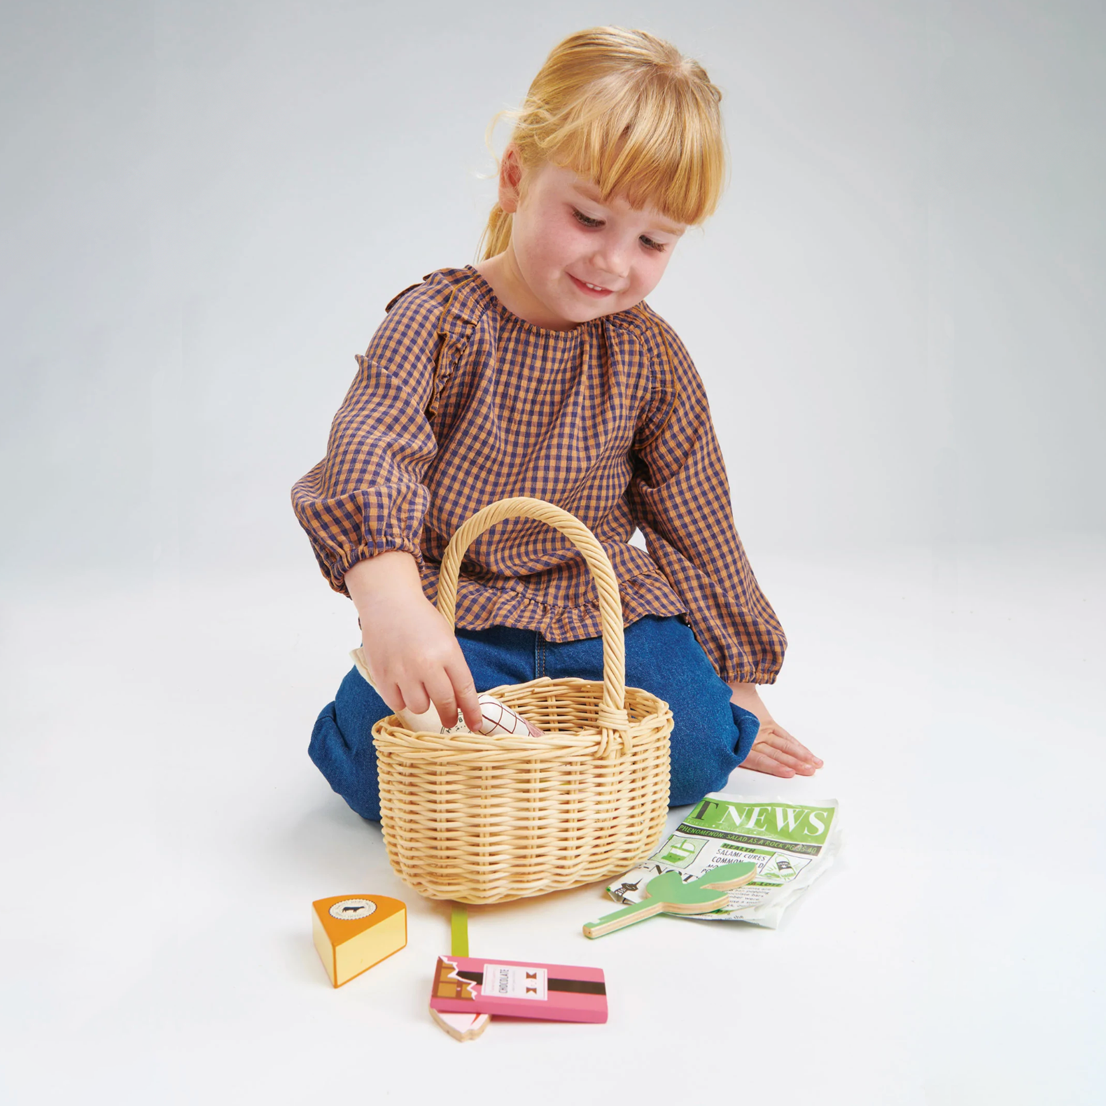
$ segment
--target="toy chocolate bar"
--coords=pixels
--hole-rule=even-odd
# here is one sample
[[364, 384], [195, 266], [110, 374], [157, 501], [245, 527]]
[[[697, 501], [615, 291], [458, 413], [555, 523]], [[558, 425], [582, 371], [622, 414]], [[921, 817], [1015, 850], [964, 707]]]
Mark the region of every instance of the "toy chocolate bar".
[[462, 1042], [476, 1039], [481, 1036], [488, 1026], [491, 1020], [489, 1015], [477, 1012], [464, 1014], [441, 1012], [431, 1007], [430, 1014], [435, 1023], [455, 1039]]
[[607, 1003], [604, 977], [602, 969], [443, 956], [438, 958], [430, 1002], [431, 1008], [444, 1013], [478, 1012], [514, 1017], [601, 1023], [607, 1021]]

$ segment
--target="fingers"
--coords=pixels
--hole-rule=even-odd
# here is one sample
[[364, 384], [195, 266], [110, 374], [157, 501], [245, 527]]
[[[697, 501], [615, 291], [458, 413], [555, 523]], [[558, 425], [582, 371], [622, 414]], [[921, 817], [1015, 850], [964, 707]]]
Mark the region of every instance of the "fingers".
[[474, 682], [462, 657], [459, 666], [447, 667], [427, 676], [424, 681], [414, 681], [404, 690], [402, 685], [393, 685], [388, 696], [381, 695], [391, 710], [397, 711], [405, 707], [417, 715], [427, 712], [432, 705], [443, 728], [450, 729], [458, 725], [459, 711], [463, 716], [464, 724], [470, 732], [479, 733], [484, 718]]
[[790, 733], [774, 724], [769, 728], [773, 731], [775, 739], [772, 743], [776, 749], [780, 749], [809, 764], [813, 764], [818, 768], [822, 768], [822, 759], [817, 757], [800, 741], [796, 741]]
[[439, 678], [427, 684], [426, 689], [428, 696], [432, 702], [444, 729], [451, 729], [458, 725], [459, 713], [457, 701], [452, 685], [442, 672]]
[[817, 768], [822, 768], [822, 760], [814, 755], [801, 741], [796, 741], [790, 733], [774, 722], [762, 727], [757, 741], [758, 745], [763, 741], [774, 749], [786, 754], [803, 764], [810, 764]]
[[483, 718], [482, 711], [472, 678], [453, 675], [449, 669], [443, 669], [426, 687], [444, 728], [450, 729], [458, 725], [460, 712], [467, 729], [473, 733], [479, 733]]
[[753, 770], [785, 778], [797, 775], [812, 776], [823, 762], [814, 756], [800, 742], [774, 724], [762, 727], [751, 751], [741, 766]]
[[750, 770], [785, 778], [791, 778], [797, 774], [795, 769], [782, 764], [767, 753], [754, 748], [739, 767]]
[[[413, 725], [417, 723], [433, 732], [440, 727], [451, 728], [457, 724], [457, 710], [453, 708], [452, 723], [443, 723], [441, 719], [450, 717], [449, 712], [448, 696], [434, 696], [421, 681], [412, 680], [399, 683], [393, 683], [384, 688], [378, 688], [381, 697], [387, 707], [395, 714], [405, 710], [415, 717], [409, 721]], [[435, 709], [431, 711], [432, 703]]]
[[768, 744], [759, 750], [760, 754], [779, 767], [788, 770], [787, 774], [812, 775], [816, 772], [816, 767], [808, 762], [804, 761]]
[[[406, 682], [402, 684], [397, 683], [390, 686], [387, 693], [381, 692], [381, 697], [390, 710], [398, 714], [401, 710], [406, 710], [416, 717], [423, 715], [430, 709], [431, 698], [422, 682]], [[431, 719], [425, 721], [432, 725]]]
[[[417, 715], [430, 711], [432, 705], [442, 729], [451, 729], [458, 724], [458, 706], [452, 683], [443, 669], [424, 674], [424, 679], [420, 681], [413, 681], [409, 690], [403, 694], [407, 708]], [[433, 725], [428, 718], [427, 723]]]
[[484, 719], [477, 691], [470, 671], [459, 648], [454, 662], [446, 666], [446, 673], [450, 681], [455, 697], [455, 704], [463, 714], [466, 725], [470, 732], [479, 733]]

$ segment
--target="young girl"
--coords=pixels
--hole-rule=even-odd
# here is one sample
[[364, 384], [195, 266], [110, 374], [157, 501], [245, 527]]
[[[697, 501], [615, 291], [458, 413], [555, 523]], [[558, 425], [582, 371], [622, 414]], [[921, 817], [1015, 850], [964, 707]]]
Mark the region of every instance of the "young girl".
[[[293, 487], [293, 504], [329, 584], [354, 599], [368, 663], [380, 695], [353, 669], [314, 726], [309, 754], [336, 791], [365, 818], [380, 818], [372, 724], [403, 707], [479, 725], [478, 691], [541, 677], [603, 678], [598, 602], [584, 559], [558, 531], [532, 519], [503, 521], [469, 547], [460, 578], [454, 636], [434, 607], [440, 561], [452, 533], [479, 508], [507, 496], [530, 496], [553, 502], [578, 517], [602, 543], [618, 576], [625, 626], [627, 682], [667, 700], [673, 712], [671, 803], [686, 804], [722, 787], [737, 764], [782, 776], [813, 773], [822, 762], [772, 720], [756, 689], [776, 679], [786, 639], [746, 560], [732, 517], [728, 481], [701, 381], [679, 337], [644, 301], [659, 281], [683, 232], [715, 210], [725, 172], [718, 92], [701, 67], [649, 33], [601, 27], [571, 36], [553, 50], [530, 89], [499, 167], [499, 200], [488, 221], [485, 256], [477, 266], [436, 271], [392, 300], [332, 427], [326, 457]], [[629, 544], [637, 527], [649, 552]]]

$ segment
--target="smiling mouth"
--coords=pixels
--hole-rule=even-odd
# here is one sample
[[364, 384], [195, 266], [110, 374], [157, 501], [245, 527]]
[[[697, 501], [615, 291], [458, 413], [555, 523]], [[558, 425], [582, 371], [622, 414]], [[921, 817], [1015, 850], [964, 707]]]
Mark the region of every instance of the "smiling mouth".
[[570, 277], [579, 288], [589, 294], [596, 296], [604, 296], [612, 294], [612, 290], [580, 280], [569, 273]]

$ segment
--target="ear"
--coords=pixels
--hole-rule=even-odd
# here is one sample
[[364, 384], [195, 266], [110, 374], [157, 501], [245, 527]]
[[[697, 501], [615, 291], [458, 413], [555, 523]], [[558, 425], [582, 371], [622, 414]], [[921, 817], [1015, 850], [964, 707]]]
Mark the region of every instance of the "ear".
[[498, 186], [498, 199], [500, 208], [507, 213], [514, 213], [518, 208], [522, 175], [522, 168], [517, 149], [510, 143], [505, 150], [499, 166]]

